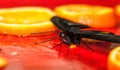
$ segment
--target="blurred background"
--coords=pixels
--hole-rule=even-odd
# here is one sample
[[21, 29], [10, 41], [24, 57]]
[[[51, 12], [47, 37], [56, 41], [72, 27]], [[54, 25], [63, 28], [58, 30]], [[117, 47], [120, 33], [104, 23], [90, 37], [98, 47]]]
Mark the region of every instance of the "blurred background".
[[0, 1], [0, 5], [1, 9], [3, 7], [8, 7], [23, 6], [41, 6], [53, 8], [56, 6], [62, 5], [65, 4], [70, 4], [74, 3], [75, 4], [80, 3], [85, 4], [96, 5], [100, 5], [113, 7], [118, 4], [120, 4], [120, 0], [2, 0]]

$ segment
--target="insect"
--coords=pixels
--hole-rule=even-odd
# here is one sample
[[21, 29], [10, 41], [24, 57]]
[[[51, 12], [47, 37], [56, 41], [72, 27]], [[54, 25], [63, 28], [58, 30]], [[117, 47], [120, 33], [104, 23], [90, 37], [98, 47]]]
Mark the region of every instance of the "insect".
[[88, 45], [83, 41], [82, 40], [82, 38], [94, 39], [104, 41], [111, 42], [120, 43], [120, 36], [118, 35], [116, 35], [110, 32], [105, 32], [97, 30], [82, 30], [85, 28], [91, 28], [89, 26], [81, 24], [75, 24], [74, 22], [61, 18], [57, 16], [55, 16], [51, 18], [51, 20], [55, 26], [57, 26], [61, 31], [59, 35], [60, 39], [60, 40], [63, 42], [59, 44], [65, 43], [63, 44], [69, 45], [68, 48], [68, 52], [67, 53], [68, 55], [70, 45], [72, 44], [79, 45], [81, 42], [85, 44], [86, 46], [92, 50], [94, 50], [92, 48], [88, 47]]

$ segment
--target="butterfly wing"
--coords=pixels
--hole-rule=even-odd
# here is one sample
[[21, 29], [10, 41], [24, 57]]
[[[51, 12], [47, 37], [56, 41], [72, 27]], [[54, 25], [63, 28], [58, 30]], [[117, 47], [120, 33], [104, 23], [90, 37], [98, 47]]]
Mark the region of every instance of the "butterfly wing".
[[65, 30], [66, 30], [71, 27], [77, 27], [81, 29], [85, 28], [89, 28], [91, 27], [83, 24], [73, 22], [63, 18], [56, 16], [55, 16], [51, 18], [51, 20], [53, 23], [54, 24], [60, 29], [64, 31]]

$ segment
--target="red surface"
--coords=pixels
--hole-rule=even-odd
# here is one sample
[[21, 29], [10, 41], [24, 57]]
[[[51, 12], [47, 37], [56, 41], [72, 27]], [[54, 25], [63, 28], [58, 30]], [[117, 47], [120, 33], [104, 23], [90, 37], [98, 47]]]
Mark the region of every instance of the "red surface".
[[[21, 37], [6, 35], [0, 35], [0, 45], [2, 50], [1, 52], [1, 56], [7, 58], [9, 62], [8, 66], [3, 70], [42, 70], [40, 69], [45, 70], [81, 70], [107, 70], [107, 57], [110, 50], [110, 44], [112, 43], [104, 42], [86, 42], [89, 46], [90, 47], [96, 51], [92, 51], [84, 46], [83, 44], [79, 44], [81, 45], [75, 48], [71, 48], [69, 52], [68, 57], [66, 57], [67, 45], [63, 44], [62, 47], [62, 51], [59, 57], [58, 55], [60, 46], [57, 47], [53, 49], [49, 49], [55, 46], [60, 43], [60, 40], [56, 38], [58, 38], [58, 33], [52, 33], [50, 34], [34, 36], [25, 37]], [[120, 34], [119, 31], [119, 29], [115, 29], [109, 30], [106, 29], [105, 31], [109, 31], [114, 32], [118, 34]], [[49, 39], [54, 38], [55, 36], [55, 39], [49, 41]], [[42, 42], [44, 43], [41, 43]]]
[[118, 4], [120, 4], [120, 1], [118, 0], [99, 0], [101, 1], [95, 0], [59, 0], [61, 1], [55, 0], [1, 0], [0, 3], [0, 7], [10, 7], [23, 6], [43, 6], [53, 8], [56, 6], [66, 4], [75, 3], [79, 3], [79, 4], [81, 3], [84, 4], [82, 3], [86, 4], [97, 5], [110, 6], [114, 6]]
[[[71, 48], [67, 58], [65, 55], [67, 50], [67, 46], [66, 45], [62, 45], [62, 49], [61, 56], [58, 56], [59, 48], [61, 46], [54, 48], [56, 49], [50, 49], [50, 47], [52, 47], [61, 42], [57, 39], [50, 41], [48, 41], [46, 40], [48, 40], [58, 35], [57, 33], [53, 33], [52, 35], [45, 35], [44, 37], [40, 35], [41, 36], [24, 37], [20, 37], [5, 35], [0, 35], [0, 48], [2, 49], [1, 54], [1, 55], [9, 60], [9, 64], [8, 65], [4, 70], [43, 70], [107, 70], [107, 58], [110, 48], [110, 43], [102, 42], [95, 42], [89, 43], [89, 46], [93, 48], [96, 51], [94, 52], [87, 48], [82, 44], [78, 47], [80, 48]], [[115, 5], [120, 4], [120, 1], [118, 0], [99, 0], [101, 1], [95, 0], [65, 0], [59, 0], [61, 1], [55, 0], [4, 0], [0, 1], [0, 6], [1, 8], [6, 7], [26, 6], [43, 6], [53, 8], [56, 6], [64, 4], [75, 3], [83, 3], [95, 5], [101, 5], [114, 7]], [[112, 32], [113, 32], [117, 34], [120, 34], [120, 30], [119, 28], [117, 29], [105, 29]], [[39, 42], [43, 42], [44, 40], [48, 42], [41, 43]], [[16, 53], [17, 51], [17, 55]]]

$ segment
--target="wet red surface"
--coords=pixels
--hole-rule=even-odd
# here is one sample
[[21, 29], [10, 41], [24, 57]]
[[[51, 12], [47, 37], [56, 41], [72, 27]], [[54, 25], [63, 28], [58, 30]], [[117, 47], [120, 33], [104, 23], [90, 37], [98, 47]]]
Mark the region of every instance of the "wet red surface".
[[[96, 51], [93, 51], [89, 49], [82, 44], [79, 46], [75, 48], [70, 48], [70, 50], [68, 56], [66, 56], [67, 46], [68, 45], [62, 44], [62, 50], [60, 55], [58, 55], [59, 51], [60, 45], [57, 47], [53, 49], [50, 49], [60, 43], [60, 41], [58, 38], [58, 33], [55, 32], [55, 33], [39, 35], [35, 36], [21, 37], [6, 35], [0, 35], [0, 48], [2, 49], [1, 54], [1, 56], [7, 58], [9, 62], [8, 66], [4, 68], [6, 69], [3, 70], [62, 70], [60, 69], [65, 70], [107, 70], [107, 57], [110, 50], [110, 47], [111, 43], [107, 42], [99, 42], [101, 41], [93, 42], [86, 42], [91, 48], [95, 50]], [[103, 29], [106, 31], [115, 32], [116, 34], [120, 34], [119, 32], [119, 28], [117, 29]]]

